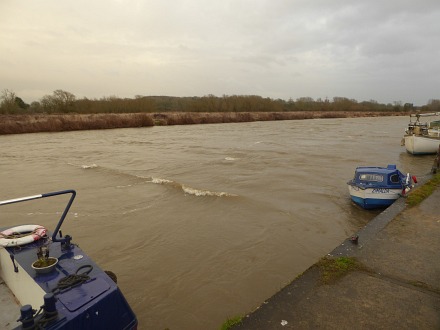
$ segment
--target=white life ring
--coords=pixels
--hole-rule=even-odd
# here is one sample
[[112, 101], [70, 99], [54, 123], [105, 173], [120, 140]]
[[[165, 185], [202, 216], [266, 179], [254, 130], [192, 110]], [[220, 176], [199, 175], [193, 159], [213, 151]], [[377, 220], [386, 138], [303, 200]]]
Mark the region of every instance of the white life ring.
[[[0, 246], [7, 247], [15, 246], [19, 246], [31, 243], [38, 240], [42, 237], [46, 235], [47, 230], [43, 226], [37, 225], [23, 225], [21, 226], [13, 227], [6, 230], [0, 232]], [[24, 233], [29, 233], [21, 237], [13, 238], [9, 238], [7, 237], [16, 234], [26, 234]]]

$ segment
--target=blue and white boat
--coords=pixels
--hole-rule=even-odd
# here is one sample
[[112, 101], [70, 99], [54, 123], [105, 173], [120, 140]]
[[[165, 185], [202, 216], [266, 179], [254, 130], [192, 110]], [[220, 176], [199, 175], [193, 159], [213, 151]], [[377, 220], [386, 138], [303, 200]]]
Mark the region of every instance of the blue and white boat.
[[408, 192], [411, 187], [412, 181], [416, 182], [416, 177], [410, 177], [409, 173], [406, 175], [400, 172], [396, 167], [396, 165], [389, 165], [385, 168], [381, 167], [357, 167], [353, 179], [347, 182], [350, 196], [353, 202], [365, 209], [382, 208], [388, 207], [390, 205], [401, 196]]
[[[136, 317], [116, 283], [116, 276], [111, 272], [104, 271], [76, 244], [72, 242], [72, 237], [68, 235], [62, 236], [61, 226], [76, 195], [74, 190], [60, 191], [1, 201], [0, 206], [66, 194], [71, 196], [55, 229], [51, 233], [43, 226], [34, 224], [20, 225], [10, 228], [0, 228], [0, 283], [7, 285], [8, 292], [1, 290], [2, 312], [0, 316], [10, 313], [13, 321], [1, 322], [0, 327], [8, 329], [107, 329], [136, 330], [138, 325]], [[16, 304], [4, 302], [6, 293], [10, 294]], [[13, 311], [5, 313], [7, 307]]]

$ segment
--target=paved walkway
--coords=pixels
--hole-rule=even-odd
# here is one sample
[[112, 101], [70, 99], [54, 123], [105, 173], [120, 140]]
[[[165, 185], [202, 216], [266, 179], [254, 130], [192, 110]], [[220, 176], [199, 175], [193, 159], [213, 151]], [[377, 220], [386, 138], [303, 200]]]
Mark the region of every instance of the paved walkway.
[[414, 208], [406, 208], [403, 198], [397, 201], [357, 233], [359, 239], [356, 245], [349, 238], [329, 255], [333, 257], [347, 256], [356, 258], [366, 269], [349, 271], [345, 276], [329, 284], [322, 284], [320, 268], [314, 265], [300, 277], [262, 304], [257, 310], [245, 317], [242, 324], [232, 328], [235, 329], [373, 329], [440, 329], [440, 189], [437, 189], [430, 197]]

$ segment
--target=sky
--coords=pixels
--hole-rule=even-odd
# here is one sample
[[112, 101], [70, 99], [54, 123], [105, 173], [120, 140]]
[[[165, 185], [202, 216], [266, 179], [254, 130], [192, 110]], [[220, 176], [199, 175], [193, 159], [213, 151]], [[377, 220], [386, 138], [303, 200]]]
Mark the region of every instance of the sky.
[[70, 92], [78, 98], [97, 99], [110, 96], [133, 98], [137, 95], [198, 96], [211, 95], [257, 95], [274, 99], [295, 100], [302, 97], [321, 98], [346, 97], [360, 102], [373, 100], [385, 104], [397, 102], [425, 105], [432, 99], [440, 99], [440, 0], [434, 0], [152, 0], [38, 0], [0, 0], [0, 91], [10, 90], [27, 102], [37, 101], [59, 89]]

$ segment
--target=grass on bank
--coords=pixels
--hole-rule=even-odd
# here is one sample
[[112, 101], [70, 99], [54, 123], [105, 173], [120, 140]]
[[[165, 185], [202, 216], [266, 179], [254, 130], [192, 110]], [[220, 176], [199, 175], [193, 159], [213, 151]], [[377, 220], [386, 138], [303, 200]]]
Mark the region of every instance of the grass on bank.
[[317, 264], [320, 270], [321, 274], [321, 283], [326, 284], [331, 284], [345, 275], [350, 271], [363, 269], [365, 268], [356, 258], [352, 257], [344, 257], [333, 258], [325, 257], [320, 260]]
[[440, 187], [440, 173], [437, 173], [427, 182], [421, 186], [416, 188], [408, 194], [406, 201], [409, 206], [415, 206], [419, 204], [425, 199], [429, 196], [439, 187]]
[[220, 330], [228, 330], [233, 326], [241, 324], [242, 322], [243, 317], [241, 316], [234, 316], [236, 317], [229, 318], [221, 325]]

